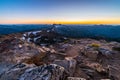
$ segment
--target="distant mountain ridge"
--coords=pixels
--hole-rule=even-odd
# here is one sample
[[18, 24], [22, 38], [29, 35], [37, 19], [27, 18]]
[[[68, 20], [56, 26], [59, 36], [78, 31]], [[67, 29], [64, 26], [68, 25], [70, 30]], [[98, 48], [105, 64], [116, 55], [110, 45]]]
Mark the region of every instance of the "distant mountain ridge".
[[54, 31], [55, 31], [60, 34], [64, 36], [78, 38], [89, 38], [102, 39], [111, 40], [120, 41], [120, 25], [59, 25], [61, 24], [57, 25], [58, 24], [50, 25], [32, 25], [28, 24], [30, 25], [0, 25], [0, 33], [1, 35], [6, 34], [16, 33], [23, 32], [41, 30], [46, 29], [50, 30], [48, 29], [53, 29], [54, 27]]

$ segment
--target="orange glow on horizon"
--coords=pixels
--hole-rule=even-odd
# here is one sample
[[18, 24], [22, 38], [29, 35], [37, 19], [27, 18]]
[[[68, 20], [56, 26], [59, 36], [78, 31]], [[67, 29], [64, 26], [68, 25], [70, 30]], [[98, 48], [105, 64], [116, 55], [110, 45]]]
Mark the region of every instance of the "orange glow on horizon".
[[50, 20], [36, 20], [38, 21], [34, 20], [33, 21], [31, 20], [22, 20], [8, 21], [0, 21], [0, 24], [120, 24], [120, 19], [118, 20], [87, 20], [81, 21], [83, 20], [79, 21], [64, 21]]

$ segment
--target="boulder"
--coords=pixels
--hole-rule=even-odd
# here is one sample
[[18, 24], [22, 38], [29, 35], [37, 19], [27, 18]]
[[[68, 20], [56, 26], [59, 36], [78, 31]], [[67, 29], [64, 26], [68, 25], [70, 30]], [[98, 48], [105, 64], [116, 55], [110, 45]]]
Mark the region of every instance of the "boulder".
[[71, 58], [68, 57], [64, 60], [56, 60], [52, 63], [59, 65], [63, 67], [68, 71], [69, 75], [69, 76], [73, 76], [74, 72], [75, 72], [76, 64], [76, 60], [75, 60]]
[[25, 71], [25, 70], [29, 68], [30, 67], [25, 66], [27, 65], [21, 64], [17, 64], [11, 67], [7, 70], [3, 72], [0, 76], [0, 80], [19, 80], [19, 78]]
[[116, 51], [120, 51], [120, 45], [118, 46], [114, 46], [112, 49]]
[[68, 74], [64, 68], [55, 64], [45, 65], [39, 66], [31, 65], [33, 66], [22, 64], [18, 64], [12, 67], [8, 70], [4, 72], [4, 73], [0, 75], [0, 80], [66, 80], [68, 75]]
[[89, 76], [81, 69], [79, 65], [77, 65], [74, 73], [74, 77], [79, 77], [87, 79], [89, 79]]
[[102, 55], [107, 57], [108, 58], [112, 58], [112, 56], [114, 53], [112, 50], [103, 48], [99, 48], [98, 50], [101, 55], [102, 53]]
[[92, 60], [96, 60], [98, 55], [98, 51], [92, 47], [87, 46], [85, 47], [84, 48], [81, 52], [82, 53], [87, 57], [91, 59]]
[[60, 66], [53, 64], [49, 64], [51, 65], [45, 65], [37, 67], [31, 68], [26, 70], [24, 74], [22, 74], [19, 78], [19, 80], [66, 80], [67, 78], [67, 74], [64, 68]]
[[120, 67], [116, 65], [111, 65], [113, 66], [110, 65], [108, 66], [109, 70], [109, 77], [114, 80], [119, 80], [120, 78], [120, 70], [119, 72], [120, 68]]

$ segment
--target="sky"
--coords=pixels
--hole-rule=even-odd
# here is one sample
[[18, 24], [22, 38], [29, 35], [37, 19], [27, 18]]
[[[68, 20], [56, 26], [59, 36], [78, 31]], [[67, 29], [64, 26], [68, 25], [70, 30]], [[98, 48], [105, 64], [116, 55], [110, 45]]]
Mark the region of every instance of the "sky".
[[54, 23], [69, 24], [120, 24], [120, 0], [0, 0], [0, 24], [50, 24]]

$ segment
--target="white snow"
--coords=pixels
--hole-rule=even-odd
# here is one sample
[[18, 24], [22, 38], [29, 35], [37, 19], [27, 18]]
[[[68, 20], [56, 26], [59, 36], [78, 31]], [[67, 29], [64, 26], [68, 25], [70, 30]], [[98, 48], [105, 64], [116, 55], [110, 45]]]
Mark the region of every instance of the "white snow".
[[35, 31], [31, 32], [28, 32], [28, 35], [32, 34], [31, 33], [35, 35], [37, 34], [35, 33], [40, 33], [42, 31]]
[[41, 36], [34, 38], [34, 42], [39, 38], [41, 38]]
[[29, 35], [33, 32], [28, 32], [28, 36]]
[[36, 32], [32, 32], [35, 36], [37, 32], [38, 33], [41, 31], [34, 31]]
[[22, 35], [25, 37], [28, 35], [24, 34]]
[[47, 32], [50, 32], [50, 30], [47, 30]]
[[22, 37], [22, 40], [25, 40], [25, 37]]
[[28, 37], [27, 42], [30, 42], [30, 38], [29, 39]]

